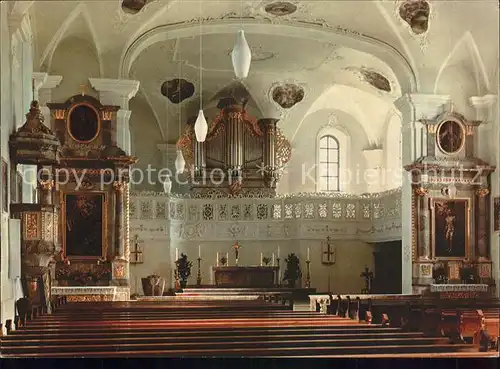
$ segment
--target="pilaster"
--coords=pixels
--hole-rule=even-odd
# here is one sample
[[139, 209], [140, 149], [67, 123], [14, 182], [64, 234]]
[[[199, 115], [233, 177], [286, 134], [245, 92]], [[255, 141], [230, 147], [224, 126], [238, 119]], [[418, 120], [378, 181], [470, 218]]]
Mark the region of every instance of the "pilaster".
[[[451, 100], [450, 96], [445, 95], [423, 94], [406, 94], [395, 102], [395, 106], [402, 114], [402, 159], [404, 167], [412, 163], [422, 156], [422, 143], [427, 141], [426, 137], [422, 138], [422, 131], [416, 123], [422, 119], [430, 119], [434, 118], [445, 111]], [[414, 293], [413, 284], [413, 280], [417, 281], [421, 277], [418, 274], [421, 269], [414, 265], [418, 257], [418, 251], [416, 250], [417, 234], [416, 221], [415, 217], [417, 203], [416, 196], [412, 187], [412, 182], [411, 173], [404, 173], [402, 184], [401, 208], [402, 224], [402, 294]]]
[[371, 193], [380, 192], [383, 184], [386, 179], [383, 172], [384, 162], [384, 153], [382, 149], [376, 148], [374, 149], [369, 149], [363, 150], [363, 154], [365, 158], [367, 166], [366, 165], [367, 171], [365, 171], [365, 176], [364, 180], [367, 185], [367, 192]]
[[[479, 141], [488, 144], [480, 146], [487, 146], [487, 154], [483, 159], [489, 162], [489, 164], [497, 166], [497, 168], [490, 176], [490, 185], [491, 192], [489, 198], [490, 207], [489, 212], [493, 218], [494, 212], [494, 198], [500, 197], [500, 147], [498, 143], [500, 142], [500, 129], [499, 106], [498, 96], [489, 94], [484, 96], [474, 96], [469, 99], [470, 104], [476, 109], [476, 119], [483, 122], [478, 128]], [[496, 296], [500, 297], [500, 233], [494, 231], [493, 219], [491, 219], [489, 232], [490, 248], [490, 255], [492, 262], [492, 275], [495, 281], [496, 289]]]
[[127, 154], [131, 154], [131, 145], [130, 128], [129, 124], [131, 113], [129, 109], [129, 100], [135, 96], [138, 91], [140, 82], [133, 80], [105, 79], [93, 78], [89, 78], [89, 82], [94, 89], [99, 92], [99, 97], [101, 104], [119, 106], [120, 108], [117, 114], [117, 145], [124, 150]]

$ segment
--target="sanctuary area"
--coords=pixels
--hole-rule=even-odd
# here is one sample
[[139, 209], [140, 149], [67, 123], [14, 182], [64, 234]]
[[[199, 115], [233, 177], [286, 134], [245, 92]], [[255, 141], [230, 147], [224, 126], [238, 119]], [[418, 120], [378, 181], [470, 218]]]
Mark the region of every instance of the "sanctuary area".
[[1, 140], [0, 210], [1, 218], [0, 357], [58, 357], [498, 357], [500, 322], [500, 226], [499, 13], [498, 0], [456, 1], [410, 0], [382, 1], [163, 0], [49, 1], [1, 1], [1, 73], [0, 104]]

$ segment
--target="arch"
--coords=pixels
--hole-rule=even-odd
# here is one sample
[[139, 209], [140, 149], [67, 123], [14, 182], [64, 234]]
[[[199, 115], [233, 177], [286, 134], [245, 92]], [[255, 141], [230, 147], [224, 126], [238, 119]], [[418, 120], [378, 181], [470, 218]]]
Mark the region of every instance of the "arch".
[[[271, 24], [264, 24], [256, 20], [247, 20], [244, 27], [248, 33], [265, 34], [271, 33], [284, 36], [322, 40], [326, 42], [337, 42], [342, 45], [366, 52], [373, 55], [386, 63], [393, 70], [404, 93], [417, 91], [417, 82], [415, 74], [410, 64], [400, 52], [392, 46], [375, 38], [355, 33], [350, 33], [333, 28], [329, 28], [311, 24], [297, 23], [282, 24], [278, 26]], [[188, 37], [199, 34], [199, 26], [188, 23], [164, 25], [153, 28], [145, 32], [132, 41], [123, 51], [119, 67], [119, 78], [128, 78], [133, 63], [140, 53], [153, 44], [181, 37]], [[228, 20], [206, 21], [205, 34], [235, 33], [241, 28], [241, 24], [236, 24]]]
[[[349, 186], [347, 173], [349, 169], [350, 151], [350, 136], [345, 130], [338, 126], [335, 126], [337, 120], [333, 119], [319, 130], [316, 137], [316, 192], [328, 192], [335, 191], [346, 192], [349, 190]], [[333, 176], [337, 175], [336, 182], [333, 191], [329, 185], [325, 190], [325, 182], [322, 177], [325, 177], [325, 164], [331, 167], [326, 172], [326, 176]], [[329, 156], [333, 154], [333, 158]], [[327, 182], [327, 185], [332, 184]]]
[[[434, 94], [438, 91], [441, 78], [446, 70], [451, 67], [455, 67], [455, 63], [471, 63], [466, 66], [473, 69], [477, 91], [474, 93], [480, 95], [484, 92], [489, 91], [490, 85], [485, 66], [475, 41], [470, 31], [466, 31], [462, 37], [455, 45], [442, 64], [437, 75], [434, 86]], [[483, 88], [487, 91], [481, 91], [481, 81], [483, 84]]]
[[92, 44], [95, 49], [99, 64], [100, 72], [100, 76], [104, 75], [102, 58], [99, 44], [97, 40], [96, 32], [87, 9], [84, 3], [80, 3], [75, 8], [63, 22], [46, 47], [39, 61], [39, 65], [41, 68], [45, 62], [49, 71], [53, 60], [52, 59], [57, 48], [64, 39], [65, 36], [78, 19], [78, 17], [82, 17], [86, 25], [92, 40]]

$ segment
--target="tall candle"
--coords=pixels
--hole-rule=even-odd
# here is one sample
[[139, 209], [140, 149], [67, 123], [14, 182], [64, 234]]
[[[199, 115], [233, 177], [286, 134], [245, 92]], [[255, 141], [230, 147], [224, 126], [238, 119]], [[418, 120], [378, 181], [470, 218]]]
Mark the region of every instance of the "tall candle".
[[310, 258], [310, 249], [308, 246], [307, 253], [307, 259], [309, 262]]
[[210, 284], [213, 285], [214, 283], [214, 273], [212, 269], [212, 267], [210, 267], [210, 272], [209, 270], [210, 276]]
[[273, 252], [272, 257], [272, 266], [275, 266], [275, 255]]
[[260, 266], [263, 266], [263, 255], [261, 252], [260, 257]]
[[216, 266], [219, 267], [219, 252], [217, 252], [216, 255]]
[[198, 255], [200, 259], [201, 257], [201, 245], [198, 245]]
[[226, 262], [229, 267], [229, 253], [226, 253]]
[[175, 258], [176, 262], [179, 258], [179, 255], [178, 248], [176, 248], [176, 260]]
[[280, 258], [280, 247], [278, 244], [277, 254], [277, 258]]

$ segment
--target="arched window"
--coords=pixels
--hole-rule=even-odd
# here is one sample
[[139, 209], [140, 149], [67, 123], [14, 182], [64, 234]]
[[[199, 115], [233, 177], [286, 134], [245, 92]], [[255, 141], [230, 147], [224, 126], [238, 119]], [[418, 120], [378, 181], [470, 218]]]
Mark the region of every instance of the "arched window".
[[320, 192], [340, 191], [339, 167], [340, 163], [340, 148], [339, 141], [332, 135], [328, 134], [321, 137], [319, 141], [319, 180], [318, 187]]

